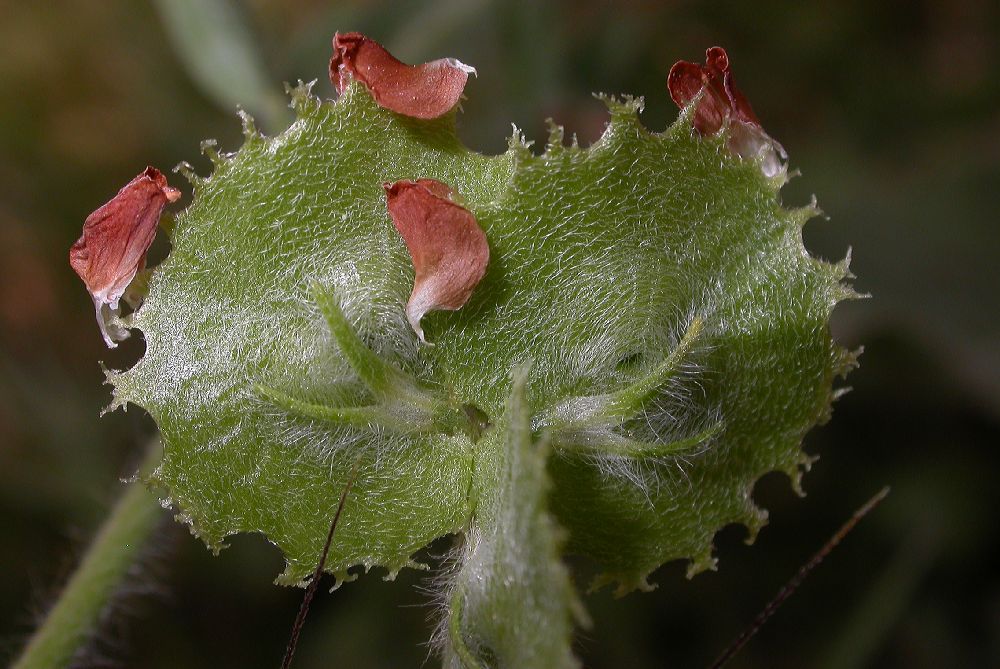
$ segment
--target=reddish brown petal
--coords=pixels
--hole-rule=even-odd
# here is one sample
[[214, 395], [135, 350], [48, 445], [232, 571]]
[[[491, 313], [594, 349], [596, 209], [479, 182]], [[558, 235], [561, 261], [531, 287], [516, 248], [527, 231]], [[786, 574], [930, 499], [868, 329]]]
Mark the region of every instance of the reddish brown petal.
[[127, 337], [127, 332], [108, 323], [111, 315], [117, 312], [119, 300], [138, 271], [144, 266], [146, 254], [153, 241], [160, 216], [167, 203], [177, 201], [181, 192], [169, 186], [163, 174], [153, 167], [148, 167], [125, 186], [111, 200], [88, 216], [84, 224], [82, 236], [71, 247], [69, 257], [71, 266], [83, 280], [94, 301], [102, 334], [109, 348], [116, 346], [115, 342]]
[[747, 99], [736, 86], [731, 70], [727, 52], [721, 47], [711, 47], [706, 52], [706, 67], [711, 73], [711, 78], [715, 87], [721, 82], [721, 91], [728, 103], [730, 112], [734, 118], [744, 122], [760, 126], [760, 122]]
[[407, 319], [421, 340], [426, 342], [420, 322], [424, 314], [433, 310], [457, 310], [465, 304], [484, 275], [489, 261], [489, 248], [485, 234], [469, 211], [450, 199], [451, 190], [446, 184], [429, 179], [399, 181], [392, 184], [384, 184], [389, 214], [408, 248], [415, 270], [414, 287], [406, 307]]
[[470, 73], [476, 70], [454, 59], [441, 59], [415, 66], [404, 64], [391, 55], [383, 46], [359, 33], [353, 32], [341, 35], [337, 33], [333, 40], [334, 54], [330, 62], [330, 78], [340, 94], [346, 89], [352, 78], [364, 84], [379, 105], [394, 112], [415, 118], [432, 119], [446, 114], [459, 102]]
[[719, 97], [709, 81], [700, 65], [680, 60], [672, 67], [668, 76], [668, 88], [674, 102], [682, 109], [688, 106], [704, 88], [706, 92], [692, 114], [692, 122], [696, 130], [703, 135], [713, 134], [721, 129], [728, 111], [728, 105]]
[[671, 97], [680, 108], [686, 108], [704, 89], [704, 93], [698, 101], [692, 115], [692, 124], [701, 135], [715, 134], [725, 126], [728, 118], [730, 134], [727, 146], [731, 152], [744, 158], [755, 157], [762, 154], [762, 169], [767, 176], [775, 176], [783, 167], [779, 159], [786, 157], [785, 150], [764, 131], [748, 100], [737, 87], [732, 74], [728, 54], [721, 46], [707, 49], [705, 65], [682, 61], [676, 62], [668, 75], [667, 84]]

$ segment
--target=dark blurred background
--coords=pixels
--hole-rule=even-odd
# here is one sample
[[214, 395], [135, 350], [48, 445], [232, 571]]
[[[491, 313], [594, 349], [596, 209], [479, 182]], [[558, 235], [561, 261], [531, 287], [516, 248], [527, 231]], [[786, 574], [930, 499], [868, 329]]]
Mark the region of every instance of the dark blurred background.
[[[838, 260], [852, 246], [858, 288], [874, 297], [838, 307], [832, 327], [845, 346], [866, 345], [862, 363], [830, 423], [807, 436], [806, 449], [822, 456], [804, 482], [809, 497], [797, 499], [782, 475], [764, 477], [755, 493], [773, 519], [753, 547], [744, 546], [742, 528], [728, 527], [716, 538], [721, 569], [686, 581], [681, 564], [669, 564], [654, 575], [659, 590], [615, 600], [605, 591], [585, 597], [596, 625], [579, 636], [578, 653], [588, 667], [701, 667], [709, 663], [852, 510], [885, 483], [894, 489], [886, 503], [856, 530], [734, 661], [733, 667], [1000, 667], [1000, 489], [997, 445], [1000, 434], [1000, 270], [1000, 4], [990, 0], [935, 2], [595, 2], [456, 0], [413, 2], [53, 0], [35, 3], [0, 0], [0, 557], [0, 663], [15, 653], [119, 493], [155, 426], [139, 409], [97, 417], [110, 398], [98, 361], [120, 368], [136, 358], [141, 343], [106, 351], [98, 334], [89, 297], [66, 261], [85, 216], [149, 163], [166, 170], [185, 158], [208, 173], [198, 142], [212, 136], [230, 150], [242, 141], [235, 103], [242, 102], [268, 134], [280, 131], [288, 119], [281, 82], [317, 78], [320, 96], [334, 96], [325, 74], [333, 31], [364, 30], [409, 63], [451, 55], [478, 67], [458, 122], [465, 142], [480, 151], [501, 152], [513, 122], [541, 143], [549, 115], [588, 144], [599, 135], [607, 118], [593, 91], [644, 94], [646, 125], [659, 131], [677, 116], [663, 83], [674, 60], [700, 60], [708, 45], [727, 46], [739, 82], [770, 133], [781, 141], [802, 173], [782, 191], [786, 204], [799, 205], [815, 193], [828, 217], [806, 227], [806, 245], [817, 255]], [[236, 537], [217, 559], [169, 519], [159, 528], [154, 549], [82, 666], [149, 667], [277, 667], [302, 593], [270, 584], [283, 560], [262, 537]], [[425, 573], [407, 572], [388, 584], [376, 572], [317, 600], [296, 659], [296, 667], [411, 667], [426, 662], [432, 614]]]

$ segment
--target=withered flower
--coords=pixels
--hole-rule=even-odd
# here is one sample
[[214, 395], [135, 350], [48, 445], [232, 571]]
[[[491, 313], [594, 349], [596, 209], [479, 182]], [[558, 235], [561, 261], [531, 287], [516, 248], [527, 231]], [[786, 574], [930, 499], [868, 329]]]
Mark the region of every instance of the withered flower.
[[118, 315], [119, 301], [138, 272], [144, 268], [146, 255], [154, 239], [161, 213], [167, 203], [176, 201], [181, 195], [180, 191], [169, 186], [163, 174], [153, 167], [147, 167], [144, 171], [122, 188], [112, 199], [88, 216], [83, 226], [82, 236], [71, 247], [69, 257], [70, 265], [83, 280], [94, 301], [98, 323], [105, 342], [110, 349], [116, 347], [116, 342], [128, 338], [128, 331], [113, 322], [111, 317]]
[[485, 234], [474, 217], [467, 209], [451, 200], [452, 189], [445, 184], [431, 179], [397, 181], [392, 184], [384, 184], [389, 214], [407, 246], [415, 271], [414, 286], [406, 306], [407, 319], [422, 342], [427, 343], [420, 323], [423, 315], [432, 310], [457, 310], [465, 304], [484, 275], [489, 261], [489, 248]]
[[441, 59], [414, 66], [400, 62], [378, 43], [357, 32], [343, 34], [337, 33], [333, 40], [334, 53], [329, 66], [330, 80], [342, 94], [353, 78], [365, 86], [379, 105], [396, 113], [422, 119], [438, 118], [451, 110], [459, 102], [470, 73], [475, 74], [475, 69], [451, 58]]
[[710, 135], [721, 131], [728, 123], [729, 137], [727, 144], [730, 152], [743, 158], [754, 158], [762, 154], [762, 170], [768, 178], [777, 175], [783, 167], [781, 160], [788, 158], [783, 147], [764, 131], [748, 100], [737, 88], [731, 72], [728, 54], [722, 47], [712, 47], [706, 50], [706, 63], [702, 65], [685, 61], [676, 62], [668, 74], [667, 84], [671, 97], [682, 110], [698, 98], [692, 114], [693, 127], [702, 135]]

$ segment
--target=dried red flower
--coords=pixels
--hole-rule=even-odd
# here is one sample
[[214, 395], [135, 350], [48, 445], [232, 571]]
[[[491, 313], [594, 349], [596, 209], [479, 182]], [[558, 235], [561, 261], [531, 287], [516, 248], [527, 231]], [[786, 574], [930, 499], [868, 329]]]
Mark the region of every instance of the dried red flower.
[[72, 245], [69, 256], [70, 264], [84, 282], [93, 299], [101, 332], [108, 347], [115, 348], [117, 342], [127, 338], [128, 331], [112, 323], [111, 316], [118, 314], [119, 302], [134, 277], [144, 267], [146, 255], [154, 239], [160, 216], [167, 203], [176, 201], [181, 195], [180, 191], [169, 186], [163, 174], [153, 167], [149, 167], [127, 184], [111, 200], [88, 216], [83, 226], [82, 236]]
[[445, 184], [431, 179], [418, 179], [384, 184], [388, 210], [394, 224], [405, 242], [415, 269], [414, 286], [406, 307], [407, 319], [422, 342], [426, 342], [420, 323], [423, 315], [432, 310], [457, 310], [465, 304], [484, 275], [489, 261], [489, 248], [485, 234], [474, 217], [467, 209], [451, 200], [452, 189]]
[[671, 97], [682, 110], [697, 99], [692, 115], [692, 125], [702, 135], [716, 134], [728, 124], [729, 138], [727, 144], [731, 152], [744, 158], [752, 158], [762, 155], [762, 169], [767, 177], [774, 176], [780, 172], [783, 166], [781, 160], [787, 158], [784, 148], [764, 131], [748, 100], [737, 88], [731, 72], [728, 54], [722, 47], [712, 47], [706, 50], [706, 63], [702, 65], [685, 61], [676, 62], [668, 74], [667, 84]]
[[365, 86], [379, 105], [396, 113], [422, 119], [433, 119], [446, 114], [459, 102], [470, 73], [475, 73], [475, 69], [451, 58], [441, 59], [414, 66], [400, 62], [381, 45], [360, 33], [354, 32], [343, 34], [337, 33], [333, 40], [334, 53], [329, 66], [330, 80], [342, 94], [353, 78]]

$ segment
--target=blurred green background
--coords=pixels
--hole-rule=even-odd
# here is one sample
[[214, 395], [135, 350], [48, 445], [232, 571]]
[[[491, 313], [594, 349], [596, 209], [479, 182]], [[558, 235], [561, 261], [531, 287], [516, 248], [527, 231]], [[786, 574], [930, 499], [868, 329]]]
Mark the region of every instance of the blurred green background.
[[[991, 478], [1000, 474], [1000, 270], [1000, 4], [990, 0], [903, 2], [548, 2], [473, 0], [415, 2], [51, 0], [37, 3], [0, 0], [0, 575], [0, 663], [15, 654], [122, 487], [155, 425], [138, 409], [97, 417], [110, 398], [98, 361], [120, 368], [137, 358], [141, 341], [108, 352], [99, 338], [89, 297], [66, 261], [85, 217], [149, 163], [166, 170], [185, 158], [208, 173], [197, 144], [210, 136], [232, 150], [242, 141], [235, 103], [242, 102], [266, 133], [278, 133], [289, 118], [280, 83], [318, 78], [317, 93], [333, 97], [326, 73], [333, 31], [364, 30], [409, 63], [450, 55], [479, 68], [458, 121], [469, 146], [489, 153], [504, 150], [512, 121], [540, 142], [550, 115], [588, 144], [600, 134], [607, 116], [591, 91], [644, 94], [646, 125], [659, 131], [677, 116], [663, 83], [674, 60], [699, 60], [708, 45], [727, 46], [741, 87], [802, 174], [782, 191], [786, 204], [803, 204], [814, 192], [830, 219], [811, 222], [804, 233], [811, 252], [836, 260], [852, 245], [858, 288], [874, 298], [838, 307], [832, 327], [842, 343], [867, 349], [832, 422], [808, 435], [806, 449], [822, 456], [805, 480], [808, 498], [796, 498], [783, 475], [769, 475], [755, 489], [773, 519], [753, 547], [744, 546], [741, 528], [727, 528], [716, 538], [721, 570], [686, 581], [681, 564], [669, 564], [654, 575], [659, 590], [615, 600], [606, 591], [585, 597], [595, 628], [579, 634], [577, 651], [588, 667], [697, 667], [707, 665], [853, 509], [885, 483], [894, 487], [889, 500], [846, 541], [736, 659], [733, 667], [887, 667], [1000, 666], [1000, 484]], [[261, 537], [239, 537], [216, 559], [165, 514], [154, 547], [79, 667], [277, 667], [302, 593], [270, 584], [283, 561]], [[376, 572], [319, 599], [305, 629], [295, 667], [414, 667], [426, 661], [434, 611], [426, 574], [410, 571], [388, 584]]]

